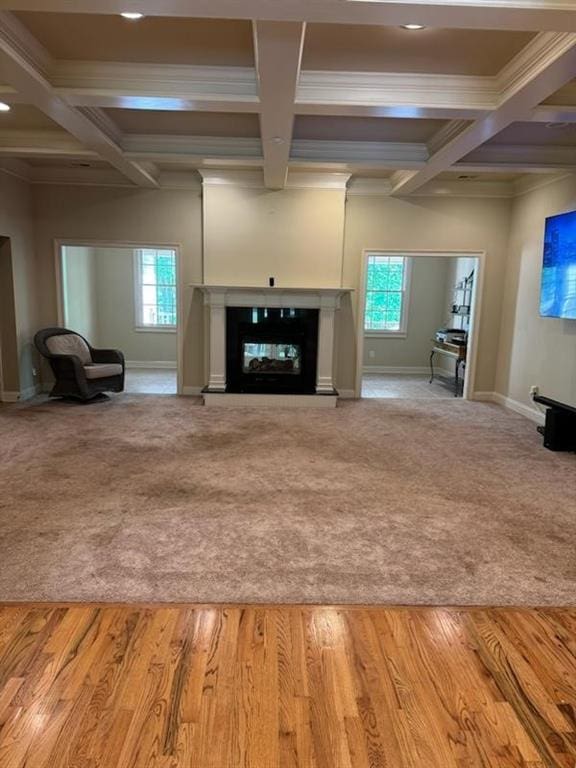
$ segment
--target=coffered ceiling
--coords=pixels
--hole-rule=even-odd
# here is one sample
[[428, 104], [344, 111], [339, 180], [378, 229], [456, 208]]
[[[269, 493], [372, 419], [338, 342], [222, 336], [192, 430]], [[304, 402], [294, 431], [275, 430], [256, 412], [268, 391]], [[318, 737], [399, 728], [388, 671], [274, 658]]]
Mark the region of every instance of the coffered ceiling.
[[[0, 165], [35, 182], [124, 184], [152, 187], [183, 184], [198, 168], [262, 169], [265, 185], [274, 190], [285, 186], [287, 174], [313, 170], [351, 174], [358, 189], [362, 182], [392, 195], [435, 193], [513, 194], [531, 180], [576, 170], [576, 0], [552, 4], [547, 0], [421, 0], [416, 4], [393, 0], [113, 0], [0, 0], [0, 100], [12, 108], [0, 114]], [[119, 15], [126, 11], [140, 11], [144, 17], [133, 22]], [[405, 23], [423, 24], [424, 29], [406, 30]]]

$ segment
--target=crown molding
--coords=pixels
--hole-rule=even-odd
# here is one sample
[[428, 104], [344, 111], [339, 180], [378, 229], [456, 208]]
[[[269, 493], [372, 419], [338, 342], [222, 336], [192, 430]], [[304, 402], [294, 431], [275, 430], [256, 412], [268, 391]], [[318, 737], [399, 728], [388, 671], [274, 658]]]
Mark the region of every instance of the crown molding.
[[54, 62], [51, 73], [52, 85], [71, 103], [82, 103], [81, 96], [105, 96], [119, 100], [118, 107], [123, 105], [133, 108], [164, 108], [181, 109], [191, 102], [197, 101], [246, 103], [257, 105], [259, 100], [256, 73], [253, 68], [135, 63], [120, 62], [60, 61]]
[[78, 141], [65, 131], [55, 130], [33, 130], [5, 129], [0, 131], [0, 153], [5, 155], [22, 156], [26, 155], [33, 156], [50, 156], [87, 157], [93, 158], [97, 156], [95, 152], [88, 150]]
[[429, 155], [434, 154], [447, 144], [458, 136], [468, 127], [469, 123], [465, 120], [451, 120], [431, 137], [427, 144]]
[[451, 180], [433, 179], [420, 187], [414, 192], [410, 193], [409, 197], [462, 197], [485, 198], [510, 198], [514, 196], [514, 188], [512, 182], [472, 180]]
[[513, 182], [514, 194], [515, 197], [520, 197], [528, 193], [548, 186], [568, 178], [574, 178], [576, 174], [568, 172], [562, 172], [544, 176], [532, 174], [527, 174], [518, 179]]
[[122, 143], [123, 150], [132, 155], [145, 155], [150, 158], [161, 158], [169, 155], [201, 157], [232, 157], [262, 158], [262, 153], [260, 138], [208, 137], [200, 136], [145, 135], [125, 134]]
[[364, 163], [384, 167], [419, 167], [428, 160], [429, 153], [425, 144], [417, 143], [346, 141], [298, 140], [292, 141], [291, 160], [305, 160], [321, 162]]
[[358, 105], [400, 107], [438, 107], [483, 110], [493, 110], [498, 104], [498, 90], [495, 77], [484, 76], [448, 75], [437, 74], [318, 71], [304, 70], [301, 74], [296, 93], [296, 107], [307, 104]]
[[[576, 105], [555, 105], [541, 104], [533, 110], [529, 118], [530, 122], [553, 123], [576, 123]], [[575, 98], [576, 101], [576, 93]]]
[[0, 158], [0, 171], [26, 182], [31, 182], [31, 169], [29, 165], [21, 160], [14, 158]]
[[120, 172], [112, 168], [54, 167], [31, 167], [30, 180], [33, 185], [43, 185], [47, 184], [58, 185], [93, 186], [134, 188], [133, 184]]
[[392, 185], [390, 180], [385, 178], [370, 178], [354, 177], [349, 182], [347, 190], [347, 197], [359, 196], [368, 197], [387, 197], [391, 195]]
[[47, 79], [53, 65], [53, 60], [49, 53], [11, 11], [0, 11], [0, 44], [6, 45], [18, 56], [20, 61], [31, 67]]
[[[541, 32], [534, 38], [506, 65], [500, 71], [496, 77], [496, 82], [499, 93], [499, 104], [503, 103], [520, 91], [526, 88], [536, 76], [550, 67], [556, 60], [564, 55], [574, 47], [576, 39], [576, 34], [567, 32]], [[546, 93], [543, 98], [549, 95]]]
[[[263, 171], [229, 170], [218, 170], [199, 168], [198, 171], [202, 178], [202, 187], [217, 187], [226, 186], [240, 188], [254, 188], [265, 189]], [[350, 173], [340, 173], [304, 172], [289, 170], [285, 189], [318, 189], [344, 191], [350, 178]]]
[[94, 107], [79, 107], [76, 109], [95, 125], [110, 139], [114, 142], [119, 145], [122, 143], [123, 134], [112, 120], [102, 109]]
[[564, 146], [516, 145], [495, 144], [482, 146], [467, 155], [464, 160], [464, 164], [468, 166], [476, 166], [480, 171], [485, 165], [496, 166], [504, 166], [508, 169], [517, 167], [518, 171], [548, 168], [552, 171], [560, 169], [572, 169], [576, 167], [576, 152], [574, 147]]

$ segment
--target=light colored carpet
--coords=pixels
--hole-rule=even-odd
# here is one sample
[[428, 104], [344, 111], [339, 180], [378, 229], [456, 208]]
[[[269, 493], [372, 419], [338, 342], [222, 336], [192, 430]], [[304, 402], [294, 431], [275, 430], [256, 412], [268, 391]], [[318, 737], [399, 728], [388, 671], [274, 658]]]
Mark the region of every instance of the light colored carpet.
[[398, 400], [349, 402], [334, 410], [208, 410], [191, 398], [121, 395], [107, 402], [83, 406], [54, 402], [0, 407], [0, 600], [189, 601], [456, 604], [574, 604], [576, 600], [576, 456], [545, 451], [533, 424], [494, 405], [448, 400], [411, 402]]

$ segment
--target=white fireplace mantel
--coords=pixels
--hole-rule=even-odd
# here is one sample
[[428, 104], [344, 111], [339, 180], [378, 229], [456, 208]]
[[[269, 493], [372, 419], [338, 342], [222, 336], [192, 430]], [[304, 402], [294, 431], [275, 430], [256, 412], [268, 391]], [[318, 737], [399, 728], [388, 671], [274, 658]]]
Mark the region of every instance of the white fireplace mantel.
[[[226, 307], [292, 308], [299, 309], [310, 308], [319, 310], [318, 346], [316, 392], [318, 396], [336, 395], [333, 376], [335, 313], [339, 308], [342, 297], [353, 289], [343, 288], [323, 288], [236, 286], [196, 284], [191, 286], [204, 293], [204, 303], [210, 307], [210, 317], [209, 376], [206, 390], [207, 394], [226, 393]], [[291, 404], [305, 403], [310, 406], [310, 397], [296, 395], [291, 397]], [[281, 397], [270, 395], [246, 396], [252, 401]], [[230, 393], [230, 399], [237, 403], [239, 396]], [[205, 403], [209, 400], [205, 395]]]

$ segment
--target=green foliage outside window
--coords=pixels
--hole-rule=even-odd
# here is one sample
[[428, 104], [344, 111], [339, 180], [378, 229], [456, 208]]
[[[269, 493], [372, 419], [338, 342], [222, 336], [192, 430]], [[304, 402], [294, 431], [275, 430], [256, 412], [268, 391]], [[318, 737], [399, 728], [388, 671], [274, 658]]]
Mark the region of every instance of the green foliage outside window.
[[370, 255], [368, 259], [365, 325], [365, 330], [397, 331], [401, 330], [404, 295], [406, 261], [404, 257]]
[[175, 327], [177, 322], [176, 293], [176, 254], [172, 251], [145, 249], [140, 252], [142, 324], [146, 326], [156, 326]]

